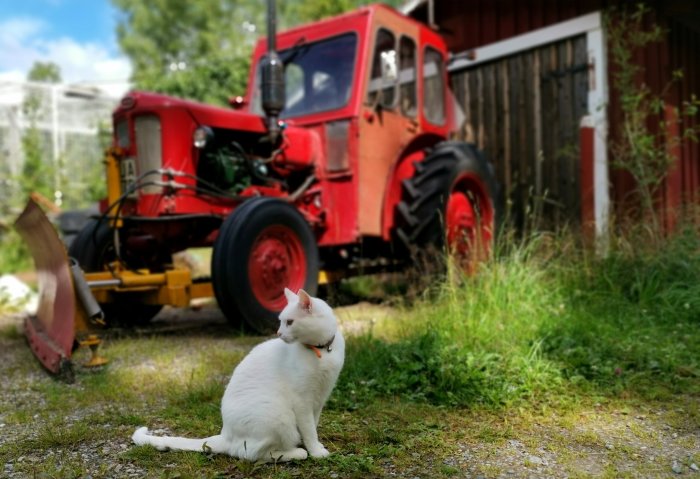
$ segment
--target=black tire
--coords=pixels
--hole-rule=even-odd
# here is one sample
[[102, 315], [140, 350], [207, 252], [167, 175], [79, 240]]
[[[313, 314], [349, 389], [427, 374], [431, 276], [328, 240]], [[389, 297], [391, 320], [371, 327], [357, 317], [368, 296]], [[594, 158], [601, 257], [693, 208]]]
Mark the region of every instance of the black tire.
[[[91, 218], [72, 242], [68, 251], [69, 256], [77, 260], [84, 272], [98, 272], [107, 270], [107, 265], [116, 259], [113, 231], [109, 226], [107, 220], [103, 221]], [[100, 303], [108, 324], [113, 325], [135, 326], [148, 324], [162, 309], [162, 305], [142, 304], [139, 293], [119, 293], [119, 301], [111, 303]]]
[[311, 229], [301, 214], [286, 202], [272, 198], [254, 198], [241, 205], [224, 221], [214, 245], [211, 265], [213, 289], [220, 308], [231, 323], [237, 326], [246, 325], [257, 332], [265, 334], [276, 330], [279, 324], [278, 315], [286, 304], [283, 288], [288, 287], [296, 293], [300, 287], [315, 296], [318, 286], [319, 261], [316, 240]]
[[444, 265], [441, 261], [435, 261], [435, 254], [442, 258], [441, 252], [445, 251], [447, 240], [447, 206], [451, 193], [464, 189], [465, 196], [478, 215], [488, 215], [488, 230], [483, 230], [490, 247], [499, 227], [502, 215], [496, 179], [491, 166], [473, 145], [461, 142], [448, 141], [437, 144], [422, 161], [416, 163], [414, 176], [402, 182], [402, 199], [397, 208], [396, 228], [395, 232], [400, 247], [416, 261], [437, 264], [441, 270]]

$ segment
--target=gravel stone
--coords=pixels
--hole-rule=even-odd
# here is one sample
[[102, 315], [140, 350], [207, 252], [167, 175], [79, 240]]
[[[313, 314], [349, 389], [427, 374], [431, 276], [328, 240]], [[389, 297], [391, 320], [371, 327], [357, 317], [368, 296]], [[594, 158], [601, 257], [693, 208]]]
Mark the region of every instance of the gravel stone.
[[682, 472], [682, 467], [680, 463], [676, 461], [673, 461], [671, 468], [673, 472], [677, 474], [681, 474]]

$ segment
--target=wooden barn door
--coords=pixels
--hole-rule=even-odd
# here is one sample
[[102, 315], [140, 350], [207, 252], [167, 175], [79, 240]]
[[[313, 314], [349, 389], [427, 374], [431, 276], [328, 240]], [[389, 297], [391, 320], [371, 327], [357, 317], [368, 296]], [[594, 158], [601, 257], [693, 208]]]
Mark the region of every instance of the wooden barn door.
[[476, 142], [494, 164], [506, 198], [508, 219], [520, 230], [532, 228], [548, 228], [565, 224], [578, 225], [581, 220], [581, 200], [579, 140], [579, 127], [582, 119], [588, 112], [589, 64], [586, 35], [581, 34], [460, 70], [452, 74], [453, 90], [466, 115], [466, 121], [461, 135], [464, 140]]

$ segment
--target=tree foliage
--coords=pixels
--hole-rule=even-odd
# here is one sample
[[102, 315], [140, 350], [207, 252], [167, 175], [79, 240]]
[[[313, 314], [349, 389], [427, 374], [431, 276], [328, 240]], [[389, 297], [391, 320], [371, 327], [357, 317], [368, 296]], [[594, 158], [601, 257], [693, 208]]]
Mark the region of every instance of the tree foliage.
[[[302, 22], [313, 21], [338, 14], [358, 8], [369, 3], [373, 3], [366, 0], [304, 0], [290, 2], [290, 15], [295, 21]], [[383, 3], [397, 7], [405, 2], [401, 0], [385, 0]]]
[[133, 66], [133, 80], [137, 88], [157, 91], [212, 103], [224, 104], [229, 96], [242, 92], [246, 83], [250, 50], [257, 36], [253, 29], [262, 12], [259, 0], [222, 0], [203, 2], [183, 0], [112, 0], [122, 13], [117, 29], [118, 39], [122, 49], [131, 59]]
[[60, 83], [62, 79], [59, 66], [52, 62], [45, 62], [35, 61], [26, 78], [30, 81], [49, 83]]
[[50, 159], [45, 159], [46, 155], [41, 132], [36, 126], [30, 126], [22, 137], [21, 142], [25, 157], [19, 182], [24, 198], [33, 192], [38, 192], [47, 197], [53, 197], [53, 169], [49, 163]]
[[[155, 91], [210, 103], [225, 105], [229, 97], [243, 93], [246, 87], [251, 53], [255, 41], [266, 33], [266, 2], [261, 0], [210, 0], [206, 2], [183, 0], [111, 0], [121, 13], [117, 28], [118, 40], [123, 51], [130, 57], [133, 67], [133, 81], [136, 88]], [[278, 25], [281, 29], [343, 12], [371, 2], [364, 0], [277, 0]], [[398, 5], [401, 0], [391, 0], [389, 4]]]
[[[48, 154], [42, 132], [37, 125], [41, 113], [42, 106], [49, 101], [44, 97], [47, 93], [40, 91], [35, 91], [27, 94], [22, 105], [23, 114], [29, 125], [22, 135], [21, 142], [24, 155], [24, 161], [19, 182], [23, 197], [35, 191], [51, 199], [54, 193], [54, 176], [55, 166]], [[30, 81], [48, 83], [58, 83], [62, 80], [59, 66], [51, 62], [35, 62], [26, 77]]]

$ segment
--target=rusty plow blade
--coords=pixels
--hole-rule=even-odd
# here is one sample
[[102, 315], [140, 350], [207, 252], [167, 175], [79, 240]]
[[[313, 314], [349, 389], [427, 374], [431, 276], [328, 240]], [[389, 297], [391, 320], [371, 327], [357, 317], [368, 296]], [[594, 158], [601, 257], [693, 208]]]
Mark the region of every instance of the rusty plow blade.
[[[35, 315], [30, 315], [25, 319], [24, 331], [32, 351], [46, 369], [55, 374], [59, 374], [69, 381], [73, 379], [71, 356], [77, 340], [86, 335], [88, 329], [86, 308], [79, 299], [81, 295], [76, 295], [82, 275], [75, 280], [66, 250], [55, 229], [42, 210], [33, 200], [29, 200], [28, 204], [15, 223], [15, 227], [24, 240], [34, 260], [39, 290], [38, 308]], [[92, 312], [98, 316], [103, 313]], [[94, 336], [88, 338], [94, 342]]]

